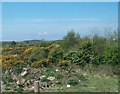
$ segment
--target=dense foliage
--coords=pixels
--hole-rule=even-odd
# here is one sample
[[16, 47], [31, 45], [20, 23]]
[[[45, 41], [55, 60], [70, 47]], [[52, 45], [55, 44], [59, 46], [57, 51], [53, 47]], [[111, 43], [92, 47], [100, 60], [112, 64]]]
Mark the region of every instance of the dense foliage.
[[47, 67], [48, 65], [67, 66], [74, 63], [74, 64], [82, 66], [85, 66], [89, 64], [99, 65], [102, 64], [114, 65], [115, 66], [119, 64], [118, 59], [118, 51], [117, 38], [111, 39], [114, 37], [100, 37], [96, 35], [92, 38], [92, 39], [88, 37], [80, 38], [80, 35], [75, 33], [74, 31], [70, 31], [63, 39], [64, 40], [48, 41], [41, 41], [43, 40], [37, 41], [39, 40], [33, 41], [15, 42], [16, 41], [10, 42], [3, 42], [2, 57], [1, 59], [2, 61], [3, 70], [4, 69], [15, 67], [18, 72], [22, 70], [20, 68], [24, 66], [26, 64], [28, 64], [33, 67]]

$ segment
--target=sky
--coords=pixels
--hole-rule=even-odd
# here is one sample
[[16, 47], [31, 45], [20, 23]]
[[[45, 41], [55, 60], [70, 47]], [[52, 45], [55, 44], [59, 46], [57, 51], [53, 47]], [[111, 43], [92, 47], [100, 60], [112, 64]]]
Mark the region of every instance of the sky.
[[5, 41], [12, 41], [35, 40], [42, 40], [40, 39], [49, 40], [56, 40], [61, 39], [66, 35], [68, 31], [73, 30], [78, 33], [82, 36], [91, 35], [95, 32], [96, 32], [100, 35], [104, 35], [105, 31], [104, 30], [105, 28], [109, 28], [113, 31], [116, 27], [117, 29], [118, 15], [118, 3], [116, 2], [90, 2], [64, 2], [16, 2], [6, 2], [2, 3], [2, 40]]
[[119, 0], [0, 0], [3, 2], [119, 2]]

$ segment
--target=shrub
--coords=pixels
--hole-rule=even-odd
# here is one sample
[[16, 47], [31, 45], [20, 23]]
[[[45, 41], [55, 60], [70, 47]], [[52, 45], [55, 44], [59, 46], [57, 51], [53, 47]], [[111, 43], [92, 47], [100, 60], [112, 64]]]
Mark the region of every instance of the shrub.
[[49, 57], [48, 57], [51, 63], [56, 63], [60, 61], [63, 57], [63, 51], [60, 46], [61, 45], [57, 45], [53, 48], [52, 48], [49, 54]]
[[35, 68], [44, 67], [48, 66], [49, 64], [49, 59], [44, 59], [40, 61], [35, 61], [34, 64], [33, 62], [31, 66]]
[[34, 49], [33, 49], [28, 59], [29, 62], [33, 62], [38, 61], [45, 59], [49, 58], [48, 57], [48, 53], [49, 53], [48, 49], [47, 49], [44, 47], [38, 47]]
[[84, 42], [80, 48], [75, 51], [70, 51], [64, 56], [65, 60], [67, 60], [72, 63], [74, 63], [78, 65], [84, 66], [89, 63], [97, 62], [96, 57], [95, 59], [95, 54], [92, 48], [92, 46], [89, 42], [85, 41], [87, 42]]
[[68, 63], [70, 63], [66, 60], [62, 60], [57, 64], [62, 67], [63, 66], [68, 66]]
[[15, 65], [13, 69], [14, 72], [18, 74], [20, 74], [25, 66], [27, 65], [20, 63], [16, 65]]
[[70, 51], [64, 55], [64, 59], [70, 62], [71, 63], [76, 63], [77, 55], [77, 51]]
[[17, 65], [18, 64], [25, 64], [26, 66], [26, 63], [20, 59], [20, 58], [16, 56], [10, 56], [12, 55], [8, 56], [3, 56], [2, 61], [2, 66], [3, 70], [6, 70], [7, 68], [11, 68]]
[[86, 81], [88, 79], [83, 75], [82, 74], [77, 77], [82, 81]]
[[57, 81], [56, 83], [57, 85], [61, 85], [63, 83], [61, 81]]
[[62, 79], [64, 76], [62, 74], [58, 73], [59, 74], [55, 74], [55, 78], [60, 79]]
[[68, 80], [67, 84], [74, 86], [78, 84], [79, 84], [77, 80]]
[[30, 53], [31, 55], [32, 50], [33, 50], [37, 47], [32, 46], [30, 47], [28, 47], [21, 55], [21, 56], [24, 60], [28, 60]]
[[41, 82], [50, 82], [50, 80], [49, 80], [45, 77], [41, 79]]
[[22, 93], [24, 91], [22, 87], [19, 87], [17, 90], [17, 92]]
[[67, 34], [63, 39], [62, 44], [61, 42], [62, 48], [65, 50], [63, 51], [67, 51], [73, 48], [74, 46], [75, 48], [75, 45], [79, 44], [80, 39], [80, 35], [77, 33], [75, 33], [72, 29], [71, 31], [67, 33]]
[[11, 90], [11, 87], [10, 86], [6, 86], [5, 89], [6, 90]]
[[8, 82], [14, 82], [14, 80], [12, 78], [8, 78]]
[[116, 47], [110, 46], [112, 47], [107, 47], [104, 52], [103, 57], [104, 63], [107, 64], [115, 65], [119, 64], [118, 57], [118, 47]]

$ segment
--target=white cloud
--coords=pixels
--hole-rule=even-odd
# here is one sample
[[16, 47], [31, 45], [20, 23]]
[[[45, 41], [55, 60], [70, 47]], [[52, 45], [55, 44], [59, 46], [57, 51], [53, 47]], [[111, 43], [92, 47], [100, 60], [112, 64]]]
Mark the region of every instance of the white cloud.
[[49, 33], [45, 32], [44, 31], [44, 35], [47, 35]]
[[36, 19], [33, 19], [32, 22], [45, 22], [58, 21], [100, 21], [100, 19], [90, 18], [63, 18], [51, 19], [47, 18], [47, 19], [42, 18], [38, 19], [40, 18]]
[[47, 35], [49, 33], [45, 32], [42, 32], [44, 33], [38, 33], [38, 35], [43, 36]]
[[53, 20], [50, 19], [38, 18], [37, 19], [33, 19], [30, 21], [35, 22], [48, 22]]

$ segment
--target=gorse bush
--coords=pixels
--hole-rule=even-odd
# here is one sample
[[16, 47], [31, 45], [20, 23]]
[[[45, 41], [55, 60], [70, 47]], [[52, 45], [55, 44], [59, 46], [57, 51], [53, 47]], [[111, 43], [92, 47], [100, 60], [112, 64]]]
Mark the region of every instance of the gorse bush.
[[29, 56], [28, 60], [29, 62], [40, 61], [40, 60], [48, 58], [48, 53], [49, 53], [48, 49], [42, 47], [38, 47], [33, 50], [32, 51], [30, 55]]
[[66, 60], [61, 60], [60, 62], [59, 60], [58, 66], [62, 66], [60, 67], [64, 66], [68, 66], [69, 64], [70, 63]]
[[63, 51], [60, 46], [61, 45], [55, 45], [55, 47], [51, 49], [50, 54], [49, 52], [49, 57], [48, 57], [51, 63], [58, 63], [63, 57]]
[[3, 70], [9, 68], [11, 68], [19, 64], [26, 64], [24, 65], [28, 64], [19, 58], [20, 57], [14, 56], [3, 56], [2, 59], [2, 66]]
[[21, 55], [21, 56], [24, 60], [28, 60], [29, 56], [31, 53], [33, 49], [36, 49], [34, 48], [36, 47], [33, 46], [29, 47], [25, 50], [24, 51]]
[[42, 60], [33, 62], [31, 66], [35, 68], [43, 67], [47, 67], [48, 66], [50, 62], [49, 63], [49, 59], [44, 59]]

